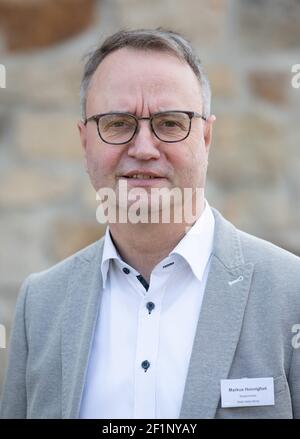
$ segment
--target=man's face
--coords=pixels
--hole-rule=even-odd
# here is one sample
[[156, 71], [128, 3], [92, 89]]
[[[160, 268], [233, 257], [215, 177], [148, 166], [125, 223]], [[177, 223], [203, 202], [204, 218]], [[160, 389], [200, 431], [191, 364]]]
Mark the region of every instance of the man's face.
[[[142, 187], [148, 191], [152, 188], [193, 188], [204, 188], [205, 183], [213, 119], [211, 116], [206, 122], [199, 118], [193, 118], [190, 135], [184, 140], [177, 143], [166, 143], [159, 140], [151, 131], [149, 121], [140, 121], [138, 131], [132, 141], [123, 145], [111, 145], [104, 142], [99, 138], [96, 122], [90, 120], [85, 127], [81, 121], [78, 125], [85, 154], [86, 167], [95, 190], [106, 187], [117, 190], [120, 180], [127, 181], [128, 189]], [[92, 78], [88, 92], [86, 113], [87, 117], [97, 114], [111, 112], [129, 112], [139, 117], [162, 111], [175, 110], [195, 111], [202, 114], [202, 103], [199, 83], [190, 66], [172, 55], [157, 51], [146, 51], [123, 48], [108, 55], [98, 67]], [[145, 179], [125, 178], [134, 171], [139, 174], [153, 173], [161, 178]]]

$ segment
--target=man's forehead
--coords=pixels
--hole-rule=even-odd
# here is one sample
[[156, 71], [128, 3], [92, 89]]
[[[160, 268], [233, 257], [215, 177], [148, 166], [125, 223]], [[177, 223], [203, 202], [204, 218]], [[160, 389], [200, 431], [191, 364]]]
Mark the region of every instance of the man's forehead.
[[198, 82], [196, 76], [187, 62], [170, 53], [156, 50], [141, 50], [126, 48], [115, 50], [115, 51], [106, 56], [97, 68], [93, 76], [94, 80], [101, 79], [103, 84], [108, 84], [113, 81], [122, 84], [122, 78], [125, 78], [127, 83], [130, 82], [130, 78], [136, 81], [140, 80], [145, 83], [146, 80], [156, 86], [165, 81], [172, 82], [183, 82], [187, 80]]
[[155, 51], [131, 50], [124, 48], [116, 51], [107, 56], [99, 66], [94, 74], [90, 85], [91, 93], [91, 97], [97, 95], [101, 98], [106, 99], [110, 98], [126, 105], [125, 101], [134, 96], [141, 95], [145, 93], [149, 96], [169, 97], [173, 95], [177, 97], [181, 95], [195, 97], [195, 92], [198, 96], [200, 91], [198, 80], [189, 65], [176, 57], [167, 53]]

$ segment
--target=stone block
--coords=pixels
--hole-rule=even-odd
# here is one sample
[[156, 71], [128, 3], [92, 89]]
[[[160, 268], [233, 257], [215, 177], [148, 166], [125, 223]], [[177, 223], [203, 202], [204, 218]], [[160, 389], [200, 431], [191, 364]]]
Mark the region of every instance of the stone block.
[[274, 52], [280, 49], [291, 49], [299, 47], [300, 35], [299, 17], [300, 15], [300, 4], [298, 0], [244, 0], [235, 2], [237, 15], [237, 28], [238, 32], [237, 37], [241, 45], [251, 50], [262, 52], [272, 51]]
[[44, 47], [63, 40], [78, 33], [90, 25], [92, 21], [95, 0], [62, 0], [58, 1], [54, 0], [0, 0], [0, 25], [3, 30], [7, 48], [12, 51], [22, 51]]
[[238, 78], [234, 72], [228, 65], [219, 63], [221, 64], [208, 64], [205, 70], [211, 84], [212, 92], [213, 99], [218, 98], [228, 98], [235, 97], [239, 95], [239, 89]]
[[52, 260], [61, 260], [69, 256], [97, 240], [105, 233], [105, 226], [100, 224], [95, 221], [94, 222], [71, 218], [64, 217], [62, 218], [57, 218], [49, 229], [48, 242], [48, 253]]
[[284, 130], [279, 123], [261, 112], [251, 112], [241, 113], [227, 112], [218, 115], [211, 148], [209, 163], [209, 173], [219, 186], [224, 189], [233, 188], [237, 186], [258, 186], [262, 184], [272, 184], [276, 179], [281, 171], [287, 159], [286, 150], [281, 147], [285, 143]]
[[1, 106], [0, 109], [0, 139], [3, 139], [7, 131], [10, 126], [11, 120], [7, 111], [4, 107]]
[[74, 182], [74, 178], [69, 175], [56, 175], [50, 170], [46, 172], [28, 168], [17, 167], [1, 174], [0, 197], [0, 206], [3, 208], [32, 208], [37, 207], [66, 198], [72, 193]]
[[270, 187], [262, 187], [259, 191], [254, 188], [237, 188], [224, 196], [224, 200], [222, 208], [224, 215], [240, 228], [263, 239], [270, 241], [279, 246], [298, 255], [300, 254], [300, 241], [298, 229], [299, 225], [294, 224], [294, 215], [290, 208], [291, 202], [289, 189], [280, 184]]
[[193, 0], [186, 2], [179, 0], [167, 0], [163, 1], [157, 0], [148, 1], [134, 0], [116, 0], [115, 5], [119, 14], [121, 27], [132, 28], [153, 28], [161, 26], [165, 28], [180, 31], [189, 37], [197, 45], [210, 46], [222, 37], [227, 15], [227, 0], [213, 0], [209, 2], [202, 0]]
[[16, 145], [23, 156], [31, 158], [40, 158], [56, 160], [74, 160], [79, 162], [83, 161], [83, 154], [78, 131], [76, 124], [78, 119], [75, 114], [71, 114], [64, 112], [39, 112], [24, 112], [19, 115], [16, 122], [15, 132], [16, 140], [15, 138]]
[[81, 54], [73, 55], [70, 57], [54, 52], [50, 55], [37, 55], [18, 57], [12, 57], [6, 60], [7, 78], [7, 86], [4, 93], [1, 93], [1, 103], [5, 105], [21, 105], [27, 107], [34, 105], [39, 106], [39, 110], [45, 110], [53, 108], [68, 108], [72, 106], [78, 109], [79, 116], [79, 90], [82, 71], [82, 65], [80, 61]]
[[248, 73], [248, 80], [250, 89], [254, 96], [256, 96], [264, 100], [276, 105], [285, 105], [288, 103], [288, 99], [290, 84], [290, 75], [286, 72], [278, 71], [280, 72], [272, 71], [252, 71]]
[[[49, 267], [50, 263], [45, 257], [44, 238], [44, 234], [47, 234], [48, 226], [48, 216], [45, 210], [39, 210], [33, 211], [29, 209], [26, 211], [13, 212], [9, 210], [2, 210], [2, 215], [0, 221], [0, 274], [1, 284], [9, 285], [12, 284], [20, 284], [30, 273], [40, 271]], [[8, 298], [7, 293], [1, 291], [1, 298], [4, 297]]]

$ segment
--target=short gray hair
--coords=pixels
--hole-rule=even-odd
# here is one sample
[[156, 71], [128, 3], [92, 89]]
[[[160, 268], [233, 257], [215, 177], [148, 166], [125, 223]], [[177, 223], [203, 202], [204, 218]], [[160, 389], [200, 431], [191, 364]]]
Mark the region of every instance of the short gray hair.
[[86, 61], [80, 88], [80, 95], [81, 111], [83, 119], [86, 120], [86, 106], [87, 94], [91, 79], [94, 73], [99, 65], [107, 55], [118, 49], [127, 47], [139, 50], [148, 50], [166, 52], [174, 55], [178, 58], [188, 63], [194, 72], [199, 82], [201, 91], [203, 110], [203, 116], [207, 118], [210, 114], [211, 90], [208, 78], [203, 70], [202, 64], [195, 52], [189, 41], [181, 35], [172, 31], [160, 28], [155, 29], [121, 30], [108, 37], [100, 46], [85, 55]]

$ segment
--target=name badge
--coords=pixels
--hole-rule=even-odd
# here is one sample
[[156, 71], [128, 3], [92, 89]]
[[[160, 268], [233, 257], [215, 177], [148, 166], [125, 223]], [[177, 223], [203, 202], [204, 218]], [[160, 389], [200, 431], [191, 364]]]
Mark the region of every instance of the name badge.
[[253, 378], [231, 379], [221, 380], [221, 408], [234, 407], [257, 406], [267, 406], [275, 404], [274, 397], [274, 380], [272, 376], [267, 378]]

